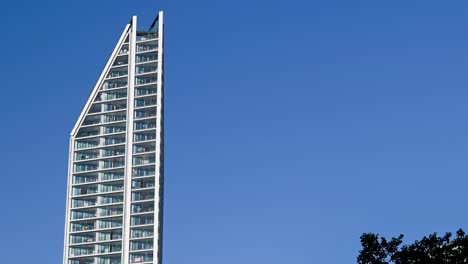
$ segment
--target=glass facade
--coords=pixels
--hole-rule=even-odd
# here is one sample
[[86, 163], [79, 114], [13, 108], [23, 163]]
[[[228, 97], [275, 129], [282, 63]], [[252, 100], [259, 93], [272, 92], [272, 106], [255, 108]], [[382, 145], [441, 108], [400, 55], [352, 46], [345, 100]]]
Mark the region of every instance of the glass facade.
[[163, 184], [163, 146], [162, 47], [162, 11], [149, 31], [136, 31], [136, 16], [126, 27], [113, 53], [71, 135], [69, 181], [65, 237], [64, 264], [96, 264], [161, 263]]

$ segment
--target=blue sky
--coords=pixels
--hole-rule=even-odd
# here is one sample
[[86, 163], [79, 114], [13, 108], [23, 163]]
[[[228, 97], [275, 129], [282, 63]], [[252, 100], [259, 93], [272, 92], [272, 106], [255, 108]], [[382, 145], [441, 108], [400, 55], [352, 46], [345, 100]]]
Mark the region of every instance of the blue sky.
[[1, 76], [2, 82], [1, 177], [0, 202], [2, 206], [0, 252], [2, 263], [61, 263], [62, 255], [69, 133], [122, 30], [132, 15], [139, 15], [140, 25], [149, 25], [158, 9], [166, 10], [166, 145], [165, 264], [295, 263], [354, 263], [360, 247], [359, 236], [364, 232], [375, 232], [387, 236], [404, 233], [409, 242], [432, 232], [442, 232], [465, 228], [468, 218], [466, 199], [468, 144], [468, 15], [468, 1], [360, 1], [336, 0], [312, 1], [220, 0], [180, 1], [59, 1], [10, 1], [3, 3], [0, 13], [3, 26]]

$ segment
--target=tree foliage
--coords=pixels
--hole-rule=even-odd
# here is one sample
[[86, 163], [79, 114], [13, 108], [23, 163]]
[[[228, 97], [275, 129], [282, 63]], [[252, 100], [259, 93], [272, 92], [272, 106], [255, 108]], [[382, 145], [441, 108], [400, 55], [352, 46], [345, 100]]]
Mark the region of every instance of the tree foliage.
[[468, 263], [468, 236], [461, 229], [456, 232], [456, 235], [453, 239], [451, 233], [447, 233], [440, 237], [435, 233], [416, 241], [412, 244], [406, 245], [402, 245], [404, 236], [393, 237], [389, 240], [372, 233], [366, 233], [361, 236], [361, 243], [362, 247], [357, 258], [357, 264], [457, 264]]

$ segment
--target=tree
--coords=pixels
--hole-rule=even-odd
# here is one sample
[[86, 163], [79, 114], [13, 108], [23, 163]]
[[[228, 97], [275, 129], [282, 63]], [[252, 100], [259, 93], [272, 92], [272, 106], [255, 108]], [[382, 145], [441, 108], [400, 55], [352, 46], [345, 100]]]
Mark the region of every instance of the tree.
[[459, 264], [468, 263], [468, 236], [461, 229], [456, 232], [456, 237], [452, 239], [452, 233], [447, 233], [441, 237], [434, 233], [417, 241], [409, 245], [402, 245], [404, 236], [393, 237], [389, 240], [372, 233], [365, 233], [360, 238], [362, 247], [357, 258], [357, 264], [449, 264]]

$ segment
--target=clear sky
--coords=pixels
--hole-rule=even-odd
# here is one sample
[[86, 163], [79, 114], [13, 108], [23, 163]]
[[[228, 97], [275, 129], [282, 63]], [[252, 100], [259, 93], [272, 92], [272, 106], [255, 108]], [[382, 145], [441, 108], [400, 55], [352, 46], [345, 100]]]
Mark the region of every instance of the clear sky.
[[165, 86], [166, 90], [166, 185], [164, 261], [168, 264], [202, 263], [207, 264], [267, 264], [354, 263], [360, 247], [359, 236], [364, 232], [375, 232], [387, 236], [404, 233], [410, 241], [432, 232], [445, 232], [467, 227], [468, 213], [466, 209], [468, 176], [468, 1], [399, 0], [395, 1], [303, 0], [247, 0], [227, 1], [213, 0], [135, 1], [109, 0], [89, 1], [3, 1], [0, 11], [2, 26], [0, 75], [2, 82], [0, 110], [2, 114], [0, 163], [1, 189], [0, 194], [1, 216], [0, 263], [61, 264], [62, 256], [69, 133], [118, 38], [132, 15], [139, 15], [140, 25], [149, 25], [159, 8], [166, 12]]

